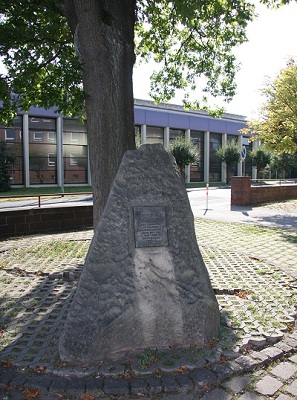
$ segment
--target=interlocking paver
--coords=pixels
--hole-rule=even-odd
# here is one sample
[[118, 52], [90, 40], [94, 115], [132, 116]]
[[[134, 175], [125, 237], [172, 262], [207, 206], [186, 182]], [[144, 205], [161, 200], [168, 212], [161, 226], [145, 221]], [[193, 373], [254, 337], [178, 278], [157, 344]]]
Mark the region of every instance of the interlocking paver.
[[200, 400], [219, 400], [217, 399], [224, 400], [231, 400], [232, 398], [232, 396], [221, 388], [217, 389], [215, 389], [208, 393], [203, 396]]
[[[297, 335], [285, 333], [288, 324], [294, 325], [295, 303], [297, 291], [295, 276], [296, 272], [296, 253], [297, 231], [290, 231], [222, 222], [197, 218], [195, 221], [198, 243], [211, 279], [226, 325], [222, 330], [218, 345], [202, 354], [193, 350], [190, 356], [210, 363], [221, 361], [221, 356], [230, 355], [229, 361], [208, 370], [198, 363], [196, 368], [201, 368], [203, 372], [196, 370], [191, 373], [178, 375], [172, 380], [151, 376], [147, 378], [149, 393], [161, 395], [162, 390], [190, 390], [194, 382], [198, 391], [205, 386], [216, 384], [221, 380], [246, 370], [257, 364], [265, 366], [268, 361], [275, 360], [297, 347]], [[3, 322], [0, 327], [0, 356], [2, 360], [10, 358], [14, 365], [35, 367], [44, 366], [50, 371], [63, 375], [67, 368], [59, 365], [58, 342], [63, 323], [68, 312], [88, 248], [93, 234], [92, 229], [86, 231], [39, 235], [4, 240], [0, 246], [0, 314]], [[146, 379], [132, 380], [96, 377], [86, 380], [85, 390], [90, 393], [95, 389], [122, 395], [139, 390], [145, 393]], [[258, 385], [267, 378], [283, 383], [281, 396], [297, 397], [295, 369], [297, 358], [293, 355], [288, 361], [279, 361], [280, 367], [275, 367], [268, 376], [260, 371]], [[71, 384], [72, 380], [54, 375], [49, 391], [77, 393], [81, 391], [81, 381]], [[221, 387], [208, 392], [202, 399], [231, 399], [230, 394]], [[237, 386], [239, 400], [262, 399], [261, 393], [255, 394], [248, 384], [249, 390], [243, 394]], [[25, 375], [15, 375], [15, 371], [2, 371], [4, 381], [20, 382], [24, 380]], [[249, 354], [237, 358], [239, 350], [244, 350], [245, 345], [249, 350]], [[290, 376], [291, 382], [281, 382]], [[171, 397], [183, 399], [182, 394]], [[270, 346], [261, 352], [261, 346]], [[231, 360], [231, 353], [235, 355], [235, 360]], [[288, 400], [281, 397], [277, 400]], [[250, 350], [255, 346], [255, 351]]]
[[293, 400], [292, 397], [284, 394], [280, 394], [276, 399], [277, 400]]
[[251, 377], [247, 376], [241, 376], [239, 377], [235, 377], [222, 384], [223, 387], [231, 389], [234, 393], [238, 393], [251, 383], [252, 379]]
[[295, 365], [289, 362], [283, 362], [276, 366], [269, 372], [275, 376], [284, 380], [291, 378], [296, 372], [297, 370], [297, 365]]
[[238, 400], [264, 400], [264, 397], [256, 395], [255, 393], [251, 392], [247, 392], [245, 393], [238, 398]]
[[275, 394], [283, 385], [283, 383], [279, 380], [269, 375], [268, 375], [261, 379], [255, 386], [255, 390], [259, 393], [264, 395], [271, 396]]
[[297, 354], [294, 355], [289, 358], [289, 360], [297, 364]]
[[287, 392], [291, 394], [297, 398], [297, 379], [295, 379], [286, 389]]

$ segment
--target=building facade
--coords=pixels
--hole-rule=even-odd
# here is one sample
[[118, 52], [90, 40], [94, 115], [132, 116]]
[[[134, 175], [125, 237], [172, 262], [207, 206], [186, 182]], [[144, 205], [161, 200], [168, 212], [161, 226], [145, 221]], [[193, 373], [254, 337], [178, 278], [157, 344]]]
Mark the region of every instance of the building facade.
[[[32, 107], [28, 113], [21, 113], [15, 117], [13, 127], [0, 126], [0, 140], [6, 141], [7, 147], [17, 156], [13, 167], [11, 185], [24, 187], [39, 186], [91, 185], [91, 180], [89, 164], [88, 139], [86, 128], [80, 121], [57, 114], [54, 110], [48, 110]], [[222, 118], [213, 118], [205, 112], [197, 111], [185, 111], [182, 107], [169, 104], [156, 106], [152, 101], [135, 100], [135, 134], [140, 143], [161, 143], [167, 149], [170, 141], [179, 136], [183, 136], [188, 140], [192, 140], [197, 147], [199, 155], [199, 162], [187, 169], [187, 182], [226, 182], [225, 168], [216, 156], [216, 150], [219, 146], [223, 146], [230, 140], [236, 140], [240, 146], [245, 146], [248, 154], [250, 147], [247, 137], [241, 136], [240, 129], [246, 127], [246, 121], [244, 117], [225, 113]], [[246, 175], [251, 176], [253, 170], [246, 159], [233, 170], [234, 175]]]

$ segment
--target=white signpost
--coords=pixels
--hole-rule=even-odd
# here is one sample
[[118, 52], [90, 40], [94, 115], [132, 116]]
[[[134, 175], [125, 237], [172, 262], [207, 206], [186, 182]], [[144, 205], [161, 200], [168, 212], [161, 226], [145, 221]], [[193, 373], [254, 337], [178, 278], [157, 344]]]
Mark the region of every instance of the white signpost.
[[242, 176], [245, 176], [245, 166], [246, 152], [247, 154], [246, 147], [244, 146], [242, 146], [241, 153], [241, 160], [243, 168], [242, 169]]

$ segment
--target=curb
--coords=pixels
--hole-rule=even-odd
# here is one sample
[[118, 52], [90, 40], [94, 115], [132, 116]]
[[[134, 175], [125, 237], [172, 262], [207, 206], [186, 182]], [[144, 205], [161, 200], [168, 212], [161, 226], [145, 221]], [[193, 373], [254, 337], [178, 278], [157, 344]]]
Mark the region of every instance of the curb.
[[246, 355], [240, 355], [235, 359], [222, 362], [216, 362], [205, 367], [171, 373], [153, 374], [140, 376], [124, 374], [116, 376], [106, 376], [94, 373], [90, 376], [76, 376], [81, 374], [81, 369], [73, 367], [64, 372], [60, 369], [60, 375], [56, 375], [32, 369], [25, 371], [12, 366], [9, 362], [2, 362], [0, 368], [0, 388], [8, 390], [16, 389], [21, 390], [29, 389], [44, 395], [50, 394], [55, 395], [81, 396], [85, 394], [96, 394], [97, 398], [113, 395], [129, 396], [127, 395], [146, 396], [169, 393], [185, 393], [194, 391], [202, 394], [218, 386], [227, 379], [256, 369], [262, 366], [267, 366], [273, 362], [297, 353], [297, 331], [286, 336], [282, 341], [258, 351], [248, 350]]

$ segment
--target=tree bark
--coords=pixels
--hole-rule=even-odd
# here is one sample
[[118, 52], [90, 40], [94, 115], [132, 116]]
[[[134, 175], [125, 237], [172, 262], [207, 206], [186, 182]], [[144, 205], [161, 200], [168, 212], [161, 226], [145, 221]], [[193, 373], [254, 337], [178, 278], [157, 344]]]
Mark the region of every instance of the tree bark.
[[90, 158], [94, 208], [94, 227], [98, 223], [108, 197], [111, 185], [114, 179], [123, 156], [126, 150], [135, 148], [134, 119], [134, 106], [132, 76], [135, 59], [134, 50], [134, 30], [136, 6], [136, 0], [64, 0], [64, 13], [73, 32], [75, 48], [82, 67], [82, 77], [85, 99], [88, 139]]

